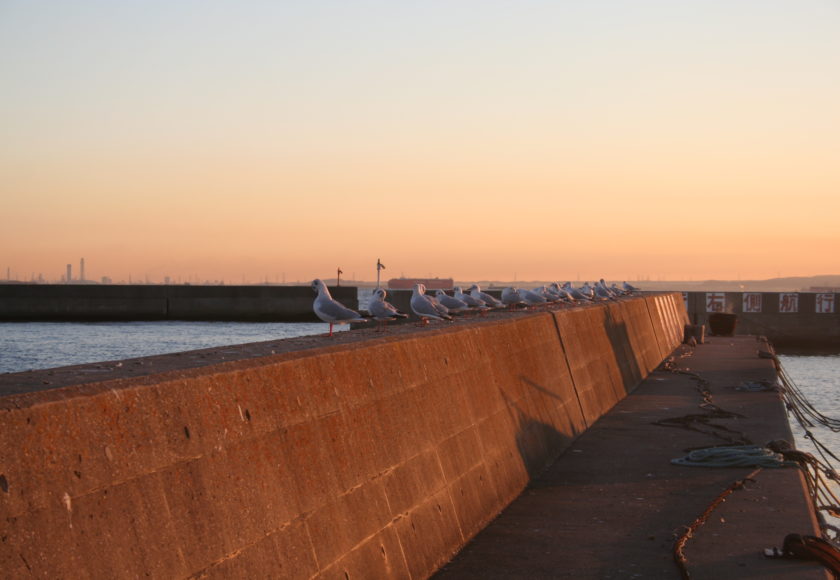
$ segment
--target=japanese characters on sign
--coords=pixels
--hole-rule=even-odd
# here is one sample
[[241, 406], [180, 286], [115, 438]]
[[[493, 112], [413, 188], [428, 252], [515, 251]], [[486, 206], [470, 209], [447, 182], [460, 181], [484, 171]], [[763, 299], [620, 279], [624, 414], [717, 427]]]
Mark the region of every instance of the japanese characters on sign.
[[743, 304], [742, 311], [746, 313], [748, 312], [753, 313], [760, 313], [762, 310], [762, 295], [759, 293], [743, 293]]
[[817, 293], [815, 299], [815, 313], [835, 313], [835, 294], [831, 293]]
[[725, 308], [725, 292], [706, 292], [706, 312], [710, 313], [715, 312], [724, 312]]
[[799, 294], [797, 293], [779, 293], [779, 313], [794, 313], [798, 312]]

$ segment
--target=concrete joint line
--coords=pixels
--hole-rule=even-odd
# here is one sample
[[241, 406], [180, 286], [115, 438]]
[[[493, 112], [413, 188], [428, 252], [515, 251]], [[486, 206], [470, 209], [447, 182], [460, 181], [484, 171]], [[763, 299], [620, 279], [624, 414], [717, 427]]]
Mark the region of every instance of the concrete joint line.
[[563, 354], [567, 369], [575, 394], [585, 429], [588, 429], [590, 425], [588, 423], [582, 404], [576, 383], [572, 371], [564, 341], [559, 326], [556, 315], [552, 315], [552, 317]]

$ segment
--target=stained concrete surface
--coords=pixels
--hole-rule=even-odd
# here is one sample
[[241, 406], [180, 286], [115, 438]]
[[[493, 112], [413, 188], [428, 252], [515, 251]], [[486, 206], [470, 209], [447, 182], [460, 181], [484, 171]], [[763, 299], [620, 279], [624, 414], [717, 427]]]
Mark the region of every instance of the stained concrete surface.
[[[407, 327], [376, 337], [370, 329], [332, 338], [312, 337], [103, 364], [6, 376], [7, 384], [24, 391], [1, 398], [0, 569], [9, 576], [71, 577], [342, 578], [425, 578], [447, 562], [585, 428], [578, 391], [614, 400], [621, 389], [632, 390], [635, 371], [649, 372], [641, 353], [658, 351], [660, 359], [673, 350], [677, 319], [663, 316], [661, 306], [677, 296], [663, 295], [547, 313], [508, 313], [428, 328]], [[590, 319], [592, 311], [607, 310], [614, 316], [596, 317], [596, 325], [573, 325], [569, 319]], [[597, 352], [564, 351], [566, 344], [590, 344]], [[632, 352], [636, 362], [626, 367], [618, 360]]]
[[[676, 427], [656, 426], [655, 421], [703, 412], [699, 406], [703, 400], [694, 377], [660, 368], [583, 434], [496, 519], [433, 577], [437, 580], [459, 579], [574, 578], [681, 578], [672, 554], [673, 541], [732, 483], [749, 475], [755, 468], [706, 468], [671, 465], [670, 460], [684, 455], [688, 449], [726, 444], [720, 437]], [[766, 559], [762, 550], [780, 545], [788, 533], [817, 534], [816, 525], [798, 469], [762, 469], [744, 489], [734, 492], [689, 539], [685, 551], [691, 578], [829, 578], [822, 566], [800, 561]], [[762, 344], [752, 337], [712, 337], [705, 345], [679, 348], [674, 359], [675, 366], [706, 379], [715, 405], [744, 417], [713, 421], [734, 431], [722, 435], [759, 444], [776, 439], [793, 440], [778, 392], [746, 392], [735, 389], [744, 381], [775, 380], [772, 361], [757, 357]]]

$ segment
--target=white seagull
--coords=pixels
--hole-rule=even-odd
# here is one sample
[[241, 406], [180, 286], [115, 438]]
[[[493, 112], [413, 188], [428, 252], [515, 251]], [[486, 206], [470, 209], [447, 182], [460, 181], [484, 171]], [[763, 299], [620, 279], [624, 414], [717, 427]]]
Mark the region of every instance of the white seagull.
[[413, 313], [419, 317], [424, 325], [427, 324], [429, 319], [444, 320], [452, 320], [452, 317], [438, 309], [432, 301], [425, 294], [425, 286], [422, 284], [415, 284], [412, 290], [412, 295], [410, 301], [410, 307]]
[[586, 294], [580, 289], [574, 288], [570, 282], [566, 282], [563, 286], [563, 289], [567, 291], [575, 300], [584, 300], [591, 301], [592, 297]]
[[447, 308], [449, 312], [460, 312], [469, 309], [469, 305], [464, 301], [456, 297], [450, 296], [442, 289], [436, 289], [435, 297], [440, 304]]
[[538, 292], [526, 289], [518, 289], [518, 293], [521, 298], [529, 308], [536, 307], [545, 304], [547, 301], [546, 297], [539, 293]]
[[494, 297], [489, 294], [482, 292], [478, 284], [473, 284], [469, 290], [470, 295], [475, 298], [482, 300], [486, 305], [492, 308], [499, 308], [504, 306], [504, 304]]
[[463, 292], [461, 287], [454, 287], [454, 297], [466, 303], [469, 308], [476, 310], [483, 316], [489, 308], [490, 309], [484, 301]]
[[333, 324], [359, 323], [368, 321], [357, 312], [346, 307], [332, 298], [326, 285], [321, 279], [314, 279], [311, 284], [312, 289], [318, 293], [313, 305], [314, 313], [323, 321], [329, 323], [329, 336], [333, 336]]
[[373, 292], [368, 305], [368, 310], [375, 320], [381, 322], [380, 327], [386, 327], [389, 320], [394, 320], [398, 318], [407, 318], [408, 315], [399, 311], [391, 304], [385, 301], [387, 293], [383, 288], [376, 288]]
[[525, 303], [525, 302], [518, 289], [511, 287], [507, 287], [502, 290], [501, 298], [502, 304], [507, 305], [510, 310], [515, 309], [516, 305]]

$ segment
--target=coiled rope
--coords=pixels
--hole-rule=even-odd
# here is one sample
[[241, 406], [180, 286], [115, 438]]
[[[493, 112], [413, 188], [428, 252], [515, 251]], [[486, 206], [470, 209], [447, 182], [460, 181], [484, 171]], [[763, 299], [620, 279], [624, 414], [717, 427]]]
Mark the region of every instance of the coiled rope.
[[799, 465], [794, 461], [788, 461], [782, 454], [765, 447], [754, 445], [744, 445], [740, 446], [715, 447], [692, 450], [684, 457], [673, 459], [670, 462], [677, 465], [707, 467], [751, 467], [776, 468]]

